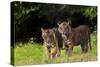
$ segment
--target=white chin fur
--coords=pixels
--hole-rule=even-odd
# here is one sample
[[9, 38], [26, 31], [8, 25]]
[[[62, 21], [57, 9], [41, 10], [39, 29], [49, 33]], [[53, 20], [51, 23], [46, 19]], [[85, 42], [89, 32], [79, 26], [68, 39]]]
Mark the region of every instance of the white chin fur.
[[67, 44], [70, 44], [72, 42], [68, 40], [67, 39]]

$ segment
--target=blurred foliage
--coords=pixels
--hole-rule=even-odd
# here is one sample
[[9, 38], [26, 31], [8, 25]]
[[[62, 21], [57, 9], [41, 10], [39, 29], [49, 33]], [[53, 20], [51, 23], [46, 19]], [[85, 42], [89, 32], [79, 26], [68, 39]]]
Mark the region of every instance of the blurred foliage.
[[75, 5], [77, 6], [73, 5], [57, 4], [42, 3], [38, 3], [26, 2], [19, 1], [15, 1], [11, 3], [11, 13], [12, 19], [13, 21], [11, 22], [15, 24], [15, 41], [25, 41], [32, 37], [35, 37], [36, 41], [41, 41], [41, 27], [47, 28], [48, 27], [56, 27], [57, 25], [57, 21], [60, 20], [60, 21], [70, 19], [72, 22], [72, 26], [75, 27], [81, 24], [86, 24], [90, 26], [91, 28], [92, 26], [92, 30], [96, 30], [97, 24], [97, 7], [95, 6], [87, 6]]
[[39, 7], [38, 6], [34, 4], [34, 5], [31, 3], [23, 2], [25, 3], [21, 2], [14, 2], [12, 6], [14, 7], [14, 15], [16, 23], [17, 24], [21, 24], [19, 23], [23, 22], [23, 20], [27, 19], [25, 15], [29, 14], [32, 10], [33, 11], [39, 10]]
[[85, 9], [83, 14], [87, 17], [91, 17], [88, 19], [92, 19], [96, 17], [97, 15], [97, 10], [96, 9], [98, 8], [94, 7], [90, 7], [86, 9]]

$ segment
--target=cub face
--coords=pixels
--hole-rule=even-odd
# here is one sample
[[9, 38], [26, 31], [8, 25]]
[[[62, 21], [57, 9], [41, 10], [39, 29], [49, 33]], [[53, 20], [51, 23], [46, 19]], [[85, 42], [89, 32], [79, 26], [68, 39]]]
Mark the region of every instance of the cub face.
[[44, 44], [48, 47], [53, 47], [54, 45], [54, 44], [53, 40], [54, 42], [53, 37], [53, 29], [45, 29], [41, 28], [42, 33], [42, 37], [44, 41]]

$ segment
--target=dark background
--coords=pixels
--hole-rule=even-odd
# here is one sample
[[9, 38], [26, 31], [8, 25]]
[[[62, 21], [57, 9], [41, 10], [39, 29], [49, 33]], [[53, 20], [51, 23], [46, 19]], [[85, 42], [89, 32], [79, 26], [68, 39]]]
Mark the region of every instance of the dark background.
[[[46, 29], [47, 28], [57, 27], [57, 21], [64, 21], [71, 20], [71, 26], [75, 28], [76, 27], [80, 25], [85, 24], [89, 26], [92, 34], [93, 31], [97, 31], [97, 6], [92, 6], [76, 5], [71, 5], [61, 4], [57, 4], [41, 3], [37, 3], [27, 2], [23, 2], [13, 1], [15, 2], [11, 2], [11, 39], [12, 43], [16, 42], [14, 43], [20, 42], [24, 43], [28, 42], [32, 37], [34, 39], [31, 39], [35, 42], [41, 43], [42, 42], [41, 31], [41, 27]], [[12, 46], [14, 45], [13, 43]]]

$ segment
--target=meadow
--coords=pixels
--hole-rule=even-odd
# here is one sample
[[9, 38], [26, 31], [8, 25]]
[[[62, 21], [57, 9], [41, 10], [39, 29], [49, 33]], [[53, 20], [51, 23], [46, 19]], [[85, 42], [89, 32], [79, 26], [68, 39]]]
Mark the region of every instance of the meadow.
[[[88, 53], [82, 54], [81, 55], [81, 50], [80, 46], [78, 46], [74, 47], [72, 56], [70, 56], [70, 57], [65, 54], [65, 50], [61, 50], [61, 56], [56, 58], [52, 60], [49, 59], [49, 60], [46, 59], [47, 57], [44, 52], [45, 52], [42, 44], [33, 42], [34, 43], [29, 42], [21, 45], [24, 45], [20, 47], [21, 46], [16, 46], [14, 49], [14, 65], [25, 65], [40, 64], [48, 64], [63, 63], [78, 62], [83, 62], [92, 61], [96, 61], [97, 59], [97, 33], [95, 32], [91, 34], [91, 40], [92, 50], [89, 49]], [[18, 45], [21, 43], [16, 43], [16, 45]]]

